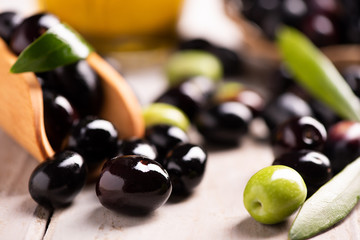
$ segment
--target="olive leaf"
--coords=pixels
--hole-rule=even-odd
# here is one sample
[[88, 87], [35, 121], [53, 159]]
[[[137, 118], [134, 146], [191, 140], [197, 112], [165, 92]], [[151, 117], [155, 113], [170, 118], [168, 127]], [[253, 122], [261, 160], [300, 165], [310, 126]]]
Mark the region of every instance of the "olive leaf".
[[360, 170], [360, 157], [350, 164], [332, 179], [324, 185], [316, 192], [304, 203], [294, 221], [289, 232], [289, 239], [294, 240], [307, 239], [315, 235], [324, 231], [343, 219], [349, 214], [358, 201], [360, 196]]
[[310, 40], [297, 30], [289, 27], [284, 27], [278, 32], [277, 39], [277, 44], [285, 64], [294, 75], [296, 81], [306, 89], [313, 96], [327, 105], [343, 118], [349, 120], [360, 121], [360, 102], [346, 82], [332, 63], [324, 54], [312, 44]]
[[77, 33], [66, 24], [60, 23], [49, 29], [26, 48], [22, 52], [10, 70], [12, 73], [33, 72], [42, 72], [51, 70], [57, 67], [69, 64], [85, 58], [93, 51], [92, 47]]

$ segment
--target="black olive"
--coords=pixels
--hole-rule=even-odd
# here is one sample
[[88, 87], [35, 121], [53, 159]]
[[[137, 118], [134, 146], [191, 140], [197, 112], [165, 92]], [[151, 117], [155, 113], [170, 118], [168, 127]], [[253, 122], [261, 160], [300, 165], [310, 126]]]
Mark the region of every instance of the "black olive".
[[119, 149], [117, 153], [117, 156], [130, 155], [138, 155], [146, 157], [152, 160], [156, 160], [158, 155], [155, 146], [145, 139], [137, 138], [134, 138], [130, 139], [126, 139], [122, 141], [121, 141]]
[[18, 55], [30, 44], [44, 33], [50, 28], [60, 23], [59, 19], [55, 16], [51, 14], [47, 13], [38, 13], [40, 14], [33, 15], [23, 20], [13, 31], [11, 35], [10, 43], [10, 47], [15, 54]]
[[333, 174], [330, 161], [325, 155], [319, 152], [314, 151], [310, 150], [300, 150], [296, 151], [288, 152], [278, 157], [274, 160], [273, 165], [284, 165], [292, 168], [296, 170], [302, 177], [307, 187], [308, 192], [307, 196], [310, 197], [315, 191], [332, 178]]
[[72, 106], [68, 100], [64, 96], [60, 95], [48, 90], [43, 89], [44, 116], [44, 121], [46, 134], [49, 141], [52, 147], [55, 151], [59, 151], [63, 146], [64, 140], [69, 133], [73, 125], [78, 119], [77, 114]]
[[0, 38], [1, 38], [8, 44], [9, 44], [11, 35], [14, 29], [19, 25], [22, 20], [22, 17], [18, 14], [16, 12], [6, 11], [8, 12], [4, 12], [0, 13]]
[[164, 204], [170, 196], [172, 188], [169, 176], [165, 169], [156, 161], [140, 156], [128, 155], [126, 156], [119, 156], [112, 159], [105, 164], [96, 185], [96, 193], [102, 205], [107, 208], [114, 211], [129, 214], [146, 214], [158, 208]]
[[175, 147], [169, 152], [164, 161], [164, 166], [168, 173], [169, 173], [173, 188], [173, 194], [177, 194], [184, 195], [188, 194], [192, 192], [194, 188], [198, 186], [203, 178], [205, 170], [207, 159], [207, 154], [205, 150], [200, 146], [188, 143], [183, 143], [185, 144], [180, 144]]
[[223, 102], [225, 103], [216, 104], [200, 112], [196, 118], [195, 123], [198, 130], [207, 142], [213, 143], [235, 145], [239, 143], [240, 139], [248, 132], [248, 126], [251, 121], [253, 117], [251, 110], [247, 107], [241, 103], [237, 102]]
[[98, 119], [93, 117], [88, 117], [83, 119], [78, 123], [74, 127], [68, 139], [68, 143], [67, 148], [75, 151], [82, 155], [90, 170], [96, 169], [98, 167], [105, 161], [115, 156], [117, 151], [118, 133], [117, 131], [111, 122], [102, 119]]
[[64, 151], [56, 154], [51, 158], [43, 162], [35, 168], [31, 175], [29, 182], [29, 191], [32, 198], [39, 204], [48, 208], [56, 208], [65, 207], [70, 204], [86, 183], [87, 171], [86, 165], [81, 155], [71, 151]]

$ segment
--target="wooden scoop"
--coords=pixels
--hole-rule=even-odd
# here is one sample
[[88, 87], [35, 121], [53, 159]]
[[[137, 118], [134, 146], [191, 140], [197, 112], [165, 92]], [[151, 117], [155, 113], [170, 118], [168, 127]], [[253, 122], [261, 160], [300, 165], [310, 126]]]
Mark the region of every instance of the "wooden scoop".
[[[16, 60], [16, 56], [12, 54], [4, 41], [0, 38], [0, 127], [12, 137], [40, 162], [54, 154], [54, 151], [50, 145], [45, 132], [43, 106], [43, 100], [41, 87], [34, 73], [26, 73], [16, 74], [10, 73], [10, 69]], [[100, 115], [101, 118], [111, 121], [117, 129], [121, 138], [125, 138], [133, 136], [141, 137], [144, 132], [144, 124], [141, 112], [141, 107], [131, 89], [121, 75], [114, 69], [102, 58], [97, 54], [93, 52], [86, 59], [90, 65], [99, 75], [102, 79], [102, 85], [104, 93], [104, 103]]]

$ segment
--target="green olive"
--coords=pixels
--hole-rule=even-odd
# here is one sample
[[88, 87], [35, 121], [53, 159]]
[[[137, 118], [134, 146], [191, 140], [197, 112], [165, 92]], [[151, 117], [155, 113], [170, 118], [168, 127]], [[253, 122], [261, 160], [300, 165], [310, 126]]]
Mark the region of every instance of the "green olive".
[[223, 74], [223, 68], [219, 59], [214, 55], [205, 51], [197, 50], [185, 50], [176, 53], [170, 57], [166, 70], [166, 72], [170, 85], [172, 86], [176, 85], [187, 78], [195, 76], [204, 76], [210, 78], [216, 82], [222, 78]]
[[190, 122], [187, 116], [178, 108], [172, 105], [164, 103], [154, 103], [146, 107], [143, 111], [143, 115], [146, 127], [157, 124], [166, 124], [176, 126], [180, 128], [185, 131], [187, 131], [190, 125]]
[[219, 86], [218, 87], [213, 97], [216, 102], [222, 102], [226, 101], [235, 100], [237, 96], [245, 87], [241, 83], [232, 81], [228, 81], [230, 82], [225, 82]]

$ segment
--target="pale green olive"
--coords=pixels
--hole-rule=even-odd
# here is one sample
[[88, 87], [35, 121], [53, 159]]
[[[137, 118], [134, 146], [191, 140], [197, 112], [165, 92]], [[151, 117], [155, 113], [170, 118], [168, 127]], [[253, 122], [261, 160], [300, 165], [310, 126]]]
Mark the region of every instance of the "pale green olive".
[[252, 217], [257, 221], [264, 224], [275, 224], [283, 221], [299, 208], [305, 200], [307, 195], [307, 188], [302, 178], [298, 172], [289, 167], [281, 165], [274, 165], [262, 169], [253, 175], [248, 182], [245, 188], [243, 198], [245, 207]]
[[170, 57], [166, 68], [166, 72], [170, 85], [172, 86], [176, 85], [187, 78], [195, 76], [204, 76], [216, 81], [220, 80], [223, 75], [223, 68], [219, 59], [214, 55], [205, 51], [197, 50], [185, 50], [176, 53]]
[[180, 128], [185, 131], [187, 131], [190, 125], [190, 122], [187, 116], [178, 108], [172, 105], [164, 103], [153, 103], [146, 107], [143, 111], [143, 115], [146, 127], [153, 125], [160, 124], [164, 124], [176, 126]]

